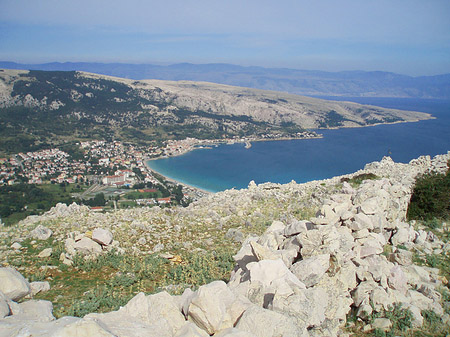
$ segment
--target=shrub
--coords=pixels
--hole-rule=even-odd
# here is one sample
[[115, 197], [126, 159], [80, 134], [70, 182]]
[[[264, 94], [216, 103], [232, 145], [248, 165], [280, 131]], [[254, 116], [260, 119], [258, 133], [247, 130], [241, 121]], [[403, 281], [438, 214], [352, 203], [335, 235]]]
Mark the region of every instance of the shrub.
[[[417, 178], [408, 209], [407, 216], [409, 220], [416, 219], [426, 220], [441, 219], [446, 219], [450, 218], [450, 175], [448, 170], [446, 174], [428, 173]], [[433, 222], [432, 225], [437, 223]]]

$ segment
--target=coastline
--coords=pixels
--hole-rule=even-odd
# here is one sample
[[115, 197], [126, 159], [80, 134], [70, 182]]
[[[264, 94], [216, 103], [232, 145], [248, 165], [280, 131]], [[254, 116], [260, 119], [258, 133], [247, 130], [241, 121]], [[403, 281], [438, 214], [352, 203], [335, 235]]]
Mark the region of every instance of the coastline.
[[144, 164], [151, 172], [155, 172], [157, 174], [161, 176], [166, 180], [174, 184], [183, 186], [183, 193], [188, 194], [196, 199], [212, 194], [216, 193], [216, 192], [203, 189], [199, 187], [189, 184], [180, 181], [173, 178], [167, 176], [156, 170], [149, 165], [148, 166], [148, 162], [155, 160], [171, 157], [169, 156], [162, 156], [164, 157], [152, 158], [146, 158], [143, 160]]
[[162, 159], [180, 156], [188, 153], [197, 149], [211, 149], [220, 145], [231, 145], [240, 143], [244, 145], [246, 149], [250, 149], [252, 146], [252, 142], [259, 142], [280, 141], [295, 140], [318, 139], [324, 138], [323, 134], [317, 133], [323, 130], [354, 129], [384, 125], [390, 125], [410, 123], [420, 122], [420, 121], [437, 119], [438, 118], [428, 113], [429, 118], [425, 119], [412, 120], [408, 121], [398, 121], [383, 123], [376, 123], [368, 125], [344, 125], [336, 127], [326, 128], [321, 128], [310, 130], [311, 132], [315, 133], [315, 136], [303, 137], [290, 137], [268, 138], [256, 138], [226, 139], [202, 140], [192, 138], [190, 143], [180, 147], [175, 152], [167, 153], [159, 157], [147, 158], [144, 159], [144, 164], [149, 170], [158, 174], [168, 181], [173, 183], [182, 185], [185, 191], [189, 194], [194, 194], [197, 198], [203, 196], [216, 193], [216, 191], [207, 190], [200, 187], [183, 182], [163, 174], [151, 167], [148, 163], [152, 161]]

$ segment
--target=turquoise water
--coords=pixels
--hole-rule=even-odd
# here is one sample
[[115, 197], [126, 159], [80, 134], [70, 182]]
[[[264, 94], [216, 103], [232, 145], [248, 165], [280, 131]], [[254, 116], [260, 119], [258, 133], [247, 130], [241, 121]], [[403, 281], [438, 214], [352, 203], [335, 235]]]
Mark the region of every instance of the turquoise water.
[[265, 182], [287, 183], [293, 180], [297, 182], [305, 182], [354, 172], [364, 167], [366, 163], [379, 160], [388, 153], [396, 162], [407, 162], [421, 155], [433, 155], [445, 153], [450, 150], [450, 101], [436, 100], [380, 98], [339, 98], [346, 100], [392, 108], [420, 111], [431, 113], [437, 119], [418, 122], [347, 129], [329, 130], [320, 130], [324, 137], [319, 139], [261, 142], [253, 142], [251, 149], [245, 149], [244, 144], [222, 145], [212, 149], [198, 149], [182, 156], [163, 159], [149, 162], [151, 168], [173, 179], [214, 192], [232, 188], [245, 188], [252, 179], [258, 184]]

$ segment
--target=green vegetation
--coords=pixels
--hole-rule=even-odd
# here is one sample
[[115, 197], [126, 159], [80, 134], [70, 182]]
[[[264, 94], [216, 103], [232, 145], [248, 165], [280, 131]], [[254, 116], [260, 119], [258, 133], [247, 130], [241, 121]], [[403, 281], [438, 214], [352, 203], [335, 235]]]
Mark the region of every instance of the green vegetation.
[[71, 196], [71, 192], [78, 191], [76, 185], [54, 184], [43, 185], [25, 184], [16, 184], [11, 186], [0, 186], [0, 216], [2, 220], [6, 225], [10, 225], [19, 221], [30, 215], [35, 215], [47, 211], [57, 203], [61, 202], [69, 204], [76, 200]]
[[341, 182], [347, 182], [353, 186], [353, 187], [357, 187], [362, 184], [363, 181], [368, 180], [374, 180], [379, 179], [379, 177], [372, 173], [363, 173], [350, 178], [343, 178], [342, 177]]
[[[108, 141], [115, 139], [140, 145], [148, 145], [169, 139], [183, 139], [187, 137], [194, 137], [200, 139], [219, 139], [237, 136], [254, 136], [273, 132], [288, 136], [290, 132], [305, 131], [296, 125], [285, 126], [255, 121], [250, 116], [221, 115], [212, 111], [190, 110], [184, 108], [174, 109], [167, 113], [166, 108], [172, 104], [173, 97], [161, 97], [162, 90], [158, 88], [145, 90], [145, 96], [140, 90], [120, 82], [84, 76], [77, 72], [45, 71], [30, 71], [14, 83], [11, 95], [15, 100], [22, 100], [28, 95], [33, 96], [35, 107], [15, 106], [0, 109], [0, 152], [5, 154], [32, 151], [51, 147], [78, 140], [100, 139]], [[72, 152], [73, 157], [78, 157], [80, 153]], [[153, 111], [142, 108], [153, 106]]]
[[411, 200], [408, 208], [407, 217], [409, 220], [414, 219], [432, 221], [435, 219], [443, 220], [450, 219], [450, 175], [448, 170], [446, 174], [429, 173], [423, 175], [417, 179]]
[[[63, 249], [62, 244], [55, 242], [51, 239], [38, 249], [28, 240], [21, 243], [25, 248], [23, 255], [9, 259], [8, 264], [17, 267], [28, 265], [32, 266], [24, 275], [31, 280], [51, 280], [52, 286], [50, 291], [39, 294], [34, 298], [51, 300], [54, 305], [54, 313], [57, 318], [66, 315], [77, 316], [81, 317], [90, 312], [105, 312], [115, 310], [124, 305], [135, 295], [140, 292], [155, 293], [165, 289], [173, 294], [178, 294], [188, 286], [194, 288], [213, 280], [220, 279], [227, 281], [234, 264], [230, 251], [220, 248], [214, 251], [194, 254], [183, 254], [174, 258], [174, 262], [154, 255], [140, 256], [119, 254], [113, 251], [94, 259], [86, 259], [81, 256], [75, 256], [73, 266], [69, 267], [61, 263], [58, 258]], [[44, 247], [53, 247], [54, 251], [51, 257], [43, 259], [37, 257], [38, 251]], [[50, 264], [59, 268], [56, 269], [41, 269], [41, 267]]]
[[342, 122], [349, 120], [347, 119], [333, 110], [330, 110], [322, 119], [319, 123], [319, 128], [323, 128], [336, 127], [342, 126]]

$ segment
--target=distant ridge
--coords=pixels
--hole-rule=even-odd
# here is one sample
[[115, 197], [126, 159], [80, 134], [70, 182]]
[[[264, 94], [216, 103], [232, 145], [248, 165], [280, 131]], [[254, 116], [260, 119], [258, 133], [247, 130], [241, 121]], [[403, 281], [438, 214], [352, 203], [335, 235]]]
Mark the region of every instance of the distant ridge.
[[203, 81], [222, 84], [260, 89], [279, 91], [310, 96], [380, 97], [424, 98], [443, 99], [450, 99], [450, 74], [414, 77], [387, 72], [377, 71], [352, 71], [330, 72], [279, 68], [247, 67], [229, 64], [197, 64], [183, 63], [168, 65], [108, 63], [70, 62], [61, 63], [57, 62], [41, 64], [23, 64], [12, 62], [0, 61], [0, 68], [58, 71], [82, 71], [137, 80], [147, 79]]

